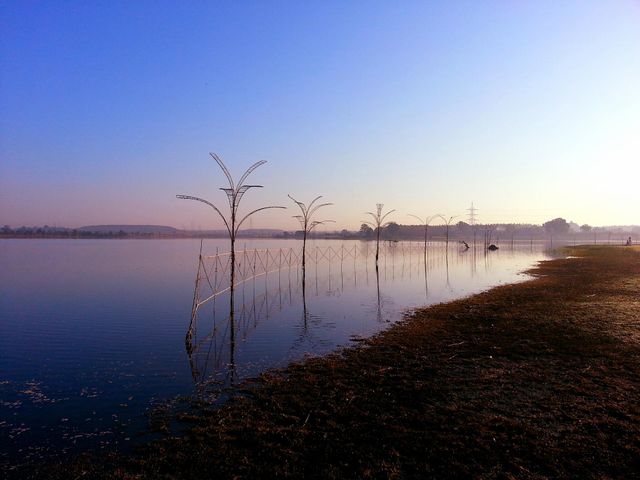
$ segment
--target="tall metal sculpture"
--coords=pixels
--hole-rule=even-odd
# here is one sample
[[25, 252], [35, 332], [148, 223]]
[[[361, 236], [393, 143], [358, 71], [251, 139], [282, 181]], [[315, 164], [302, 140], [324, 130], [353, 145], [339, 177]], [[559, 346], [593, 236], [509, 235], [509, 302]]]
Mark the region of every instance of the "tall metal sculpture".
[[446, 245], [446, 250], [448, 253], [449, 233], [449, 229], [450, 225], [454, 218], [458, 217], [456, 216], [451, 216], [447, 219], [442, 215], [438, 215], [438, 217], [442, 219], [445, 223], [446, 227], [446, 240], [445, 247]]
[[287, 208], [283, 206], [267, 206], [256, 209], [245, 215], [238, 221], [238, 211], [239, 205], [245, 193], [252, 188], [262, 188], [262, 185], [244, 184], [245, 181], [251, 173], [266, 162], [263, 160], [255, 163], [246, 170], [236, 185], [229, 171], [219, 156], [214, 153], [209, 154], [219, 165], [226, 177], [229, 183], [229, 187], [221, 187], [220, 190], [224, 191], [228, 199], [230, 211], [230, 217], [227, 219], [215, 205], [204, 199], [197, 197], [186, 195], [177, 195], [176, 197], [180, 199], [195, 200], [206, 204], [213, 208], [223, 221], [229, 236], [231, 257], [230, 274], [231, 281], [230, 286], [233, 290], [235, 275], [235, 243], [238, 231], [244, 222], [255, 213], [263, 210], [276, 208], [281, 209]]
[[334, 220], [326, 220], [316, 221], [312, 220], [313, 215], [322, 207], [333, 205], [333, 203], [314, 204], [323, 197], [319, 196], [312, 200], [308, 207], [304, 203], [297, 200], [289, 194], [288, 197], [295, 202], [300, 209], [302, 214], [292, 216], [299, 221], [303, 234], [302, 266], [303, 273], [306, 265], [305, 261], [306, 255], [306, 242], [308, 234], [315, 228], [320, 225], [330, 222]]
[[376, 206], [376, 213], [368, 212], [364, 212], [373, 218], [373, 222], [367, 221], [363, 222], [371, 226], [376, 232], [376, 251], [375, 260], [376, 268], [378, 267], [379, 251], [379, 247], [380, 235], [382, 228], [386, 225], [384, 221], [386, 217], [396, 210], [391, 210], [384, 214], [382, 214], [382, 211], [384, 204], [378, 203]]
[[425, 226], [424, 235], [424, 258], [426, 263], [427, 250], [428, 236], [428, 228], [431, 221], [436, 218], [441, 216], [440, 214], [436, 214], [431, 216], [424, 219], [412, 214], [407, 215], [415, 218], [421, 222]]

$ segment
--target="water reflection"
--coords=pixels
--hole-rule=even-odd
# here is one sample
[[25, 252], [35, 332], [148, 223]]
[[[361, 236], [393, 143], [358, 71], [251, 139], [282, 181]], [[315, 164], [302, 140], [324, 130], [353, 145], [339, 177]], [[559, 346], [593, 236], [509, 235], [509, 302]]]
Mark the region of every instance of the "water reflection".
[[[242, 343], [248, 340], [252, 331], [258, 328], [265, 321], [289, 308], [301, 303], [301, 321], [291, 345], [291, 351], [301, 350], [306, 346], [308, 351], [313, 351], [316, 344], [322, 344], [322, 339], [313, 339], [313, 327], [321, 325], [323, 319], [310, 313], [307, 300], [308, 294], [307, 269], [299, 270], [291, 265], [284, 269], [280, 267], [276, 273], [257, 274], [233, 288], [221, 290], [222, 295], [213, 295], [203, 308], [198, 299], [202, 296], [198, 293], [199, 283], [196, 281], [191, 321], [185, 338], [186, 350], [192, 377], [200, 393], [211, 393], [211, 387], [217, 388], [233, 386], [238, 378], [236, 356], [238, 342]], [[312, 273], [315, 297], [319, 297], [323, 291], [328, 295], [333, 292], [338, 298], [344, 290], [345, 278], [349, 277], [344, 268], [340, 269], [340, 289], [334, 290], [332, 284], [335, 280], [331, 271], [324, 277], [319, 273], [319, 268], [315, 268]], [[206, 328], [206, 335], [200, 339], [198, 335], [198, 328]], [[202, 264], [198, 276], [206, 270], [206, 266]], [[354, 263], [353, 278], [357, 286], [355, 267]], [[207, 282], [209, 289], [214, 284]]]
[[[214, 390], [235, 385], [238, 381], [272, 366], [280, 366], [308, 355], [322, 354], [348, 342], [349, 338], [373, 334], [388, 323], [399, 319], [406, 307], [423, 305], [460, 296], [491, 280], [493, 254], [484, 255], [484, 274], [479, 276], [477, 249], [463, 246], [457, 249], [441, 245], [429, 246], [426, 252], [420, 244], [389, 243], [383, 246], [380, 262], [370, 271], [367, 243], [347, 249], [316, 248], [308, 252], [308, 262], [304, 269], [298, 262], [300, 257], [296, 252], [259, 250], [241, 252], [237, 255], [241, 260], [236, 270], [240, 275], [240, 280], [233, 290], [224, 285], [225, 273], [230, 269], [220, 255], [208, 257], [200, 252], [191, 319], [186, 337], [186, 350], [193, 379], [199, 389], [211, 394]], [[514, 250], [510, 249], [502, 258], [513, 258]], [[505, 280], [513, 280], [516, 272], [512, 270]], [[198, 329], [206, 332], [205, 336], [198, 337]]]
[[382, 310], [382, 306], [380, 290], [380, 286], [379, 269], [377, 263], [376, 266], [375, 270], [376, 276], [376, 281], [377, 303], [377, 318], [378, 322], [382, 322], [383, 320]]
[[[317, 241], [309, 243], [305, 276], [300, 269], [300, 251], [286, 247], [296, 244], [280, 240], [254, 240], [236, 253], [237, 280], [232, 302], [229, 287], [230, 264], [224, 241], [206, 240], [201, 250], [198, 241], [186, 240], [15, 240], [6, 240], [0, 260], [2, 339], [0, 362], [0, 435], [5, 453], [16, 459], [46, 451], [63, 451], [89, 444], [101, 446], [125, 439], [148, 423], [145, 414], [151, 406], [192, 392], [215, 399], [219, 391], [273, 367], [281, 367], [310, 355], [322, 355], [349, 344], [353, 338], [370, 336], [403, 317], [404, 312], [415, 307], [447, 301], [521, 278], [518, 273], [546, 256], [542, 244], [502, 242], [498, 251], [481, 255], [482, 242], [465, 254], [450, 245], [447, 257], [444, 243], [430, 242], [425, 253], [423, 242], [385, 243], [376, 273], [373, 259], [375, 244], [356, 241]], [[194, 269], [198, 280], [194, 290]]]

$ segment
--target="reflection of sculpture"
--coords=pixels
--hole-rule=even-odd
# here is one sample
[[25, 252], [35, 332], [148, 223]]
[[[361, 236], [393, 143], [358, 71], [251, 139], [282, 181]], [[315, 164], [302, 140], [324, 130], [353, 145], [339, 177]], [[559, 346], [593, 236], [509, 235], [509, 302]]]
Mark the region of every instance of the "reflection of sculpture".
[[424, 269], [425, 287], [425, 298], [428, 298], [428, 269], [426, 261], [424, 264]]
[[448, 250], [446, 250], [445, 254], [446, 274], [446, 283], [447, 287], [451, 290], [450, 280], [449, 273], [449, 257]]
[[[186, 350], [190, 365], [192, 376], [194, 381], [202, 392], [208, 384], [220, 384], [233, 385], [237, 377], [236, 353], [238, 340], [238, 336], [245, 338], [251, 330], [257, 327], [259, 321], [272, 315], [274, 310], [281, 310], [282, 287], [279, 281], [276, 287], [268, 291], [266, 283], [264, 293], [259, 293], [253, 288], [248, 289], [245, 283], [238, 292], [239, 297], [236, 311], [227, 310], [221, 320], [218, 317], [217, 306], [215, 302], [208, 303], [206, 308], [200, 308], [195, 315], [202, 315], [201, 322], [211, 320], [212, 324], [204, 338], [198, 339], [195, 328], [191, 328], [191, 335], [187, 337]], [[226, 373], [223, 379], [215, 378], [222, 372]], [[249, 290], [249, 294], [245, 296], [245, 290]], [[193, 322], [194, 326], [198, 323], [197, 319]]]
[[[302, 290], [303, 312], [303, 317], [304, 329], [306, 333], [308, 322], [307, 324], [308, 317], [306, 298], [306, 286], [305, 282], [304, 273], [303, 272], [302, 286]], [[317, 269], [316, 272], [317, 274]]]
[[474, 248], [472, 253], [471, 270], [471, 277], [474, 278], [477, 272], [477, 266], [476, 264], [477, 260], [477, 256], [476, 249]]
[[382, 305], [380, 291], [380, 287], [379, 272], [377, 266], [376, 267], [376, 279], [377, 301], [377, 318], [378, 322], [383, 322]]
[[[204, 395], [211, 386], [218, 390], [221, 385], [232, 385], [237, 379], [237, 347], [261, 322], [286, 307], [302, 301], [302, 331], [298, 340], [294, 344], [293, 349], [301, 348], [302, 344], [309, 341], [310, 326], [319, 320], [309, 312], [307, 291], [298, 270], [296, 276], [291, 275], [291, 265], [283, 275], [281, 269], [259, 273], [252, 268], [247, 272], [242, 271], [246, 263], [265, 263], [264, 258], [286, 259], [289, 255], [264, 253], [261, 260], [257, 260], [257, 251], [253, 251], [254, 256], [244, 255], [239, 256], [242, 267], [238, 271], [241, 280], [236, 287], [236, 301], [235, 310], [225, 309], [220, 316], [221, 305], [231, 305], [215, 301], [219, 294], [229, 294], [229, 288], [214, 292], [214, 286], [219, 286], [214, 269], [208, 269], [204, 262], [213, 258], [200, 255], [197, 278], [202, 278], [201, 282], [196, 281], [193, 315], [185, 340], [185, 347], [193, 379], [200, 393]], [[198, 288], [203, 286], [210, 288], [214, 294], [199, 302]], [[320, 280], [316, 269], [315, 282], [316, 295], [326, 286], [327, 278]], [[256, 291], [256, 280], [261, 275], [265, 276], [264, 291]], [[207, 333], [203, 338], [197, 338], [197, 327], [199, 323], [201, 331], [206, 329]], [[214, 265], [224, 271], [228, 270], [228, 264], [218, 264], [215, 257]], [[278, 279], [266, 280], [269, 274], [277, 275]], [[321, 257], [330, 260], [329, 252]], [[241, 276], [245, 273], [252, 276], [245, 279]], [[346, 254], [341, 250], [342, 259]], [[356, 265], [354, 262], [354, 276]]]

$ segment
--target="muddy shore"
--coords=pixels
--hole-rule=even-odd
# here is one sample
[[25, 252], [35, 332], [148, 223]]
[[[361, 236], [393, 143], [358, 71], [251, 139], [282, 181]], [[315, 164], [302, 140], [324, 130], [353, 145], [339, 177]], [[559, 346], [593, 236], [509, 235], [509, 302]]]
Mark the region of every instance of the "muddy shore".
[[419, 310], [403, 321], [357, 347], [265, 374], [224, 407], [181, 418], [190, 425], [188, 435], [147, 444], [134, 455], [76, 459], [72, 463], [30, 472], [35, 476], [73, 478], [461, 478], [639, 478], [640, 466], [640, 248], [592, 246], [568, 248], [569, 258], [545, 262], [530, 272], [536, 279], [520, 284], [502, 286], [472, 297]]

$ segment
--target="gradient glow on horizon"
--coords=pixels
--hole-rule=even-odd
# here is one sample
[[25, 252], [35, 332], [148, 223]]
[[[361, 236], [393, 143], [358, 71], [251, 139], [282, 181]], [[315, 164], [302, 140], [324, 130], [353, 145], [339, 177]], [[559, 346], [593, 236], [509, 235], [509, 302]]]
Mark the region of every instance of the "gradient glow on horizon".
[[257, 160], [268, 160], [250, 179], [266, 188], [248, 192], [244, 211], [266, 204], [286, 205], [289, 209], [258, 214], [249, 226], [296, 229], [295, 211], [287, 193], [305, 202], [320, 194], [336, 205], [322, 210], [322, 216], [336, 220], [328, 229], [356, 229], [378, 201], [397, 211], [391, 221], [415, 223], [407, 214], [424, 216], [436, 213], [465, 217], [473, 200], [480, 222], [540, 223], [559, 216], [580, 224], [603, 225], [640, 224], [640, 4], [632, 1], [520, 2], [38, 2], [20, 1], [0, 4], [0, 225], [162, 224], [183, 228], [221, 228], [221, 223], [207, 206], [175, 199], [176, 193], [202, 196], [224, 207], [224, 177], [207, 152], [219, 153], [235, 176]]

